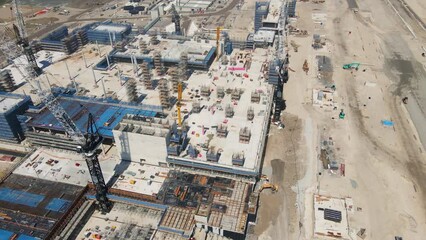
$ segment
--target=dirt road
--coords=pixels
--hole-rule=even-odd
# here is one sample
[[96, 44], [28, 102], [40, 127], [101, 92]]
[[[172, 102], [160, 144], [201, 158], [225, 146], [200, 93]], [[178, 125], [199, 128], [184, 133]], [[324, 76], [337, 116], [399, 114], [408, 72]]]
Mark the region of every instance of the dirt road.
[[[296, 167], [283, 166], [284, 180], [287, 175], [296, 177], [296, 181], [284, 181], [283, 191], [291, 190], [296, 197], [282, 197], [281, 201], [272, 200], [281, 204], [279, 214], [271, 210], [264, 210], [261, 203], [260, 217], [267, 216], [273, 218], [271, 223], [260, 222], [257, 227], [261, 239], [321, 239], [314, 235], [313, 194], [317, 193], [341, 198], [348, 197], [353, 199], [356, 211], [348, 215], [349, 222], [348, 233], [353, 239], [360, 228], [366, 228], [366, 239], [392, 239], [396, 236], [401, 236], [405, 239], [424, 239], [426, 231], [426, 157], [421, 142], [422, 129], [417, 133], [414, 127], [417, 121], [421, 122], [426, 91], [423, 85], [426, 79], [423, 66], [425, 62], [419, 55], [424, 34], [420, 30], [421, 26], [413, 27], [417, 38], [413, 36], [391, 6], [381, 0], [331, 0], [322, 5], [298, 2], [298, 18], [294, 26], [310, 33], [308, 37], [289, 37], [300, 46], [298, 52], [290, 51], [290, 67], [296, 71], [291, 73], [290, 80], [285, 86], [284, 94], [288, 107], [284, 116], [287, 126], [292, 126], [292, 119], [300, 120], [300, 138], [298, 142]], [[326, 84], [318, 79], [318, 67], [317, 56], [325, 56], [331, 59], [333, 67], [333, 83], [337, 88], [335, 101], [339, 107], [334, 111], [312, 106], [312, 89], [325, 89]], [[322, 138], [333, 138], [336, 158], [346, 166], [345, 177], [323, 169], [318, 160], [319, 143]], [[294, 157], [285, 153], [286, 149], [277, 149], [275, 141], [269, 141], [265, 163], [276, 158], [285, 163], [290, 162]], [[323, 49], [315, 50], [310, 47], [313, 33], [325, 36], [327, 42]], [[359, 71], [342, 70], [342, 65], [351, 62], [362, 62]], [[289, 129], [281, 130], [282, 143], [290, 144], [293, 137], [287, 133]], [[414, 96], [407, 107], [401, 103], [401, 98], [411, 92]], [[305, 59], [309, 62], [310, 70], [306, 75], [301, 69]], [[394, 122], [394, 127], [384, 127], [381, 123], [385, 118]], [[337, 119], [340, 109], [344, 109], [347, 117], [343, 120]], [[405, 107], [417, 114], [418, 119], [410, 117]], [[274, 176], [279, 167], [270, 167], [276, 170], [269, 173]], [[408, 24], [415, 24], [414, 19]]]

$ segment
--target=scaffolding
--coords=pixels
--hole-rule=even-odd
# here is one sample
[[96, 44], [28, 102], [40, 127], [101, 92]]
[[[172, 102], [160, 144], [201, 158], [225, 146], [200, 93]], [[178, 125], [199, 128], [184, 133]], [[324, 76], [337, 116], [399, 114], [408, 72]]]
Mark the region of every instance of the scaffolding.
[[9, 92], [11, 92], [15, 90], [15, 82], [10, 70], [6, 70], [8, 69], [1, 71], [0, 72], [0, 91]]
[[158, 51], [154, 53], [154, 66], [158, 75], [160, 75], [160, 76], [164, 74], [164, 69], [163, 64], [161, 60], [162, 57], [160, 51], [159, 53]]
[[225, 111], [225, 116], [229, 118], [232, 118], [234, 114], [234, 110], [232, 106], [229, 104], [227, 106], [226, 104]]
[[224, 87], [220, 86], [218, 86], [217, 89], [216, 94], [217, 92], [217, 97], [220, 98], [224, 98], [225, 94], [225, 92]]
[[181, 81], [186, 81], [187, 79], [188, 60], [188, 54], [185, 52], [183, 52], [182, 54], [181, 52], [179, 64], [180, 76]]
[[148, 54], [149, 52], [147, 45], [147, 43], [142, 39], [140, 39], [139, 42], [139, 48], [141, 53], [144, 54]]
[[127, 82], [126, 88], [128, 100], [130, 102], [137, 102], [138, 100], [137, 86], [136, 81], [132, 78], [133, 79], [129, 79]]
[[247, 127], [243, 127], [245, 128], [241, 128], [239, 134], [239, 141], [240, 143], [244, 143], [248, 144], [250, 141], [251, 136], [251, 132], [249, 128]]
[[151, 90], [153, 89], [153, 85], [151, 77], [151, 75], [148, 64], [147, 62], [143, 62], [141, 65], [142, 77], [142, 81], [145, 88]]
[[249, 107], [247, 111], [247, 120], [252, 121], [254, 118], [254, 111], [253, 107]]
[[259, 103], [260, 101], [260, 93], [259, 93], [255, 91], [254, 90], [251, 94], [251, 102], [254, 103]]
[[205, 85], [202, 85], [200, 90], [201, 90], [200, 92], [201, 96], [208, 97], [209, 97], [211, 92], [209, 87]]
[[227, 126], [223, 124], [219, 124], [221, 125], [218, 125], [217, 130], [217, 137], [224, 138], [226, 138], [228, 133], [227, 128]]
[[169, 91], [168, 82], [165, 78], [161, 78], [159, 82], [160, 100], [162, 107], [167, 109], [170, 108], [170, 95]]
[[178, 86], [179, 80], [178, 69], [174, 67], [169, 69], [169, 73], [167, 73], [171, 76], [170, 80], [172, 84], [172, 89], [174, 93], [177, 93], [178, 91]]

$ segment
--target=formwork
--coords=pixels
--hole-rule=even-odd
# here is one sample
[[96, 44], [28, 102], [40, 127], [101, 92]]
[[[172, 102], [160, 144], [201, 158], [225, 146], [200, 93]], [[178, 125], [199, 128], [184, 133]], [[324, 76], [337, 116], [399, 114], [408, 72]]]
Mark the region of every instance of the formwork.
[[213, 227], [217, 227], [232, 232], [244, 234], [248, 217], [247, 208], [249, 196], [251, 192], [252, 185], [248, 183], [217, 177], [209, 177], [201, 175], [195, 175], [187, 173], [174, 171], [170, 171], [168, 177], [162, 187], [157, 197], [164, 204], [170, 206], [161, 224], [165, 228], [181, 231], [189, 230], [186, 225], [193, 220], [198, 223]]
[[76, 203], [80, 201], [85, 190], [83, 187], [38, 179], [12, 174], [0, 185], [0, 228], [15, 233], [24, 234], [33, 237], [44, 239], [54, 234], [62, 225], [73, 209], [76, 208]]

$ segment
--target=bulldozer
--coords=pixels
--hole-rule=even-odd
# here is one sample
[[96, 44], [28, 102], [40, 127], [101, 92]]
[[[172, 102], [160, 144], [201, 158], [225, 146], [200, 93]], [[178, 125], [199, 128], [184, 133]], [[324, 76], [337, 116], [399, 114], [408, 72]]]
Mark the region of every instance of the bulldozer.
[[266, 182], [262, 184], [259, 190], [259, 193], [263, 191], [265, 189], [271, 189], [273, 193], [279, 192], [278, 191], [278, 186], [274, 184], [267, 182]]

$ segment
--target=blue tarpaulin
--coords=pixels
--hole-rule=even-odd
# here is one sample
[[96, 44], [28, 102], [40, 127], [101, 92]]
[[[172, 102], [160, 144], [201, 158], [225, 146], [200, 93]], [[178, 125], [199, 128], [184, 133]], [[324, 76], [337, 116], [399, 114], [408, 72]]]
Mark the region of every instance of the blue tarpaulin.
[[26, 205], [27, 206], [33, 207], [37, 207], [39, 203], [43, 201], [44, 197], [43, 195], [40, 195], [26, 192], [18, 190], [15, 190], [7, 188], [0, 188], [0, 201], [5, 201], [10, 203]]
[[382, 125], [391, 127], [395, 125], [394, 124], [392, 121], [388, 120], [383, 120], [381, 121]]
[[14, 234], [15, 233], [6, 230], [0, 229], [0, 240], [7, 240], [11, 239], [11, 238]]
[[16, 239], [19, 240], [39, 240], [40, 238], [33, 237], [23, 234], [21, 235]]
[[62, 199], [57, 198], [53, 198], [49, 203], [45, 208], [45, 209], [54, 211], [59, 212], [65, 212], [68, 208], [71, 203], [70, 201]]

